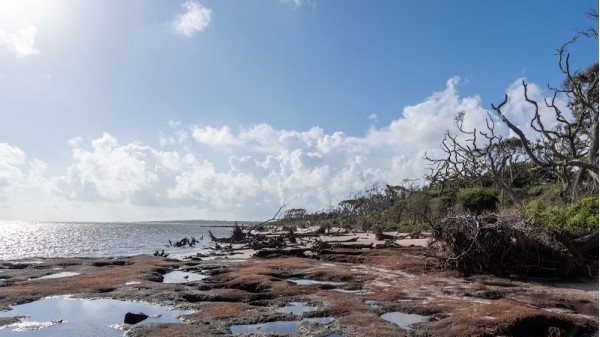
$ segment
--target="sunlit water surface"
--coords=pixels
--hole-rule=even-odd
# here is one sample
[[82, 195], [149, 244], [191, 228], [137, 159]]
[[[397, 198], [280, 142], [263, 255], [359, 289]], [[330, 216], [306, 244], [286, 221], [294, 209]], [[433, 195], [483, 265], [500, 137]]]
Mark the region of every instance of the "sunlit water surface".
[[62, 296], [58, 297], [47, 298], [37, 301], [12, 307], [10, 311], [0, 313], [0, 317], [8, 317], [25, 316], [25, 320], [19, 323], [0, 328], [0, 336], [10, 336], [71, 337], [89, 336], [102, 337], [116, 337], [123, 336], [122, 326], [126, 312], [142, 312], [150, 317], [138, 324], [163, 323], [184, 323], [178, 317], [192, 312], [181, 310], [169, 310], [165, 307], [135, 302], [122, 301], [110, 299], [74, 299]]
[[[227, 236], [232, 232], [229, 224], [183, 223], [63, 223], [38, 222], [34, 223], [20, 222], [0, 221], [0, 260], [8, 260], [39, 257], [92, 257], [131, 256], [141, 254], [153, 254], [156, 250], [175, 255], [194, 254], [208, 248], [210, 243], [209, 230], [216, 236], [220, 237]], [[193, 247], [167, 247], [169, 239], [173, 242], [186, 238], [193, 237], [200, 241]]]

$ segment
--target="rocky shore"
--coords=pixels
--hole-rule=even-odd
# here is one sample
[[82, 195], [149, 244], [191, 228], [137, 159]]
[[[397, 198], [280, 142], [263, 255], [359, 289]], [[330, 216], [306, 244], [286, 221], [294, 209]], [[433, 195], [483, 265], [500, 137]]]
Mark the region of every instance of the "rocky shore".
[[[235, 255], [209, 259], [199, 258], [175, 259], [146, 255], [116, 258], [86, 258], [40, 259], [0, 262], [0, 309], [8, 310], [14, 305], [27, 303], [51, 296], [70, 295], [76, 298], [107, 298], [164, 305], [172, 308], [192, 310], [181, 323], [143, 324], [122, 325], [127, 335], [136, 337], [165, 336], [321, 336], [557, 336], [598, 336], [598, 280], [577, 283], [567, 283], [556, 280], [520, 280], [481, 275], [459, 275], [456, 271], [438, 270], [424, 247], [404, 243], [391, 248], [363, 249], [341, 249], [315, 258], [283, 257], [266, 259], [254, 257], [242, 259]], [[21, 317], [0, 317], [0, 335], [25, 319]], [[179, 281], [165, 284], [165, 278], [173, 271], [181, 272]], [[294, 313], [294, 305], [300, 309]], [[291, 306], [289, 312], [283, 309]]]

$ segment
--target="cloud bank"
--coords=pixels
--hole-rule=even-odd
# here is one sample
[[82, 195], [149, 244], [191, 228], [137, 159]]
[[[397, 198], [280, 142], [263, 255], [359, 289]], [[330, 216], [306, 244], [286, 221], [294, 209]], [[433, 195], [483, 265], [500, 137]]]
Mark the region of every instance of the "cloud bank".
[[[149, 220], [157, 215], [149, 211], [160, 209], [163, 218], [267, 219], [282, 204], [316, 210], [325, 208], [377, 183], [399, 184], [405, 178], [420, 179], [426, 173], [425, 152], [435, 156], [445, 131], [450, 128], [457, 113], [464, 110], [466, 128], [484, 127], [487, 110], [483, 108], [479, 97], [461, 97], [458, 92], [459, 78], [448, 79], [444, 90], [434, 93], [418, 104], [405, 107], [399, 117], [382, 128], [372, 128], [362, 136], [350, 136], [340, 131], [327, 134], [320, 126], [301, 131], [278, 129], [266, 123], [238, 127], [185, 125], [171, 121], [167, 130], [159, 134], [159, 148], [135, 142], [122, 144], [115, 136], [105, 133], [96, 139], [85, 141], [80, 136], [70, 139], [71, 161], [62, 174], [42, 178], [45, 163], [36, 159], [28, 160], [24, 152], [10, 144], [0, 144], [0, 199], [0, 203], [10, 204], [10, 195], [18, 193], [20, 186], [37, 184], [39, 191], [58, 203], [74, 203], [93, 209], [93, 204], [135, 210], [132, 220]], [[505, 113], [520, 125], [527, 125], [531, 107], [523, 101], [518, 80], [507, 89], [511, 97]], [[544, 92], [532, 83], [529, 90], [533, 97], [540, 99]], [[498, 122], [498, 130], [508, 136], [508, 129]], [[552, 110], [544, 113], [552, 117]]]

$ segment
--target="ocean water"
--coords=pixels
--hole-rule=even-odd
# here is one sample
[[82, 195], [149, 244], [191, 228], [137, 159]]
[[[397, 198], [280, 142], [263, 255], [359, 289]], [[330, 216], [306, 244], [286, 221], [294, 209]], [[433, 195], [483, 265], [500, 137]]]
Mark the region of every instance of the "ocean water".
[[[125, 223], [76, 223], [0, 221], [0, 260], [9, 260], [38, 257], [42, 258], [57, 257], [106, 257], [129, 256], [141, 254], [152, 254], [157, 250], [177, 256], [189, 255], [204, 251], [211, 245], [209, 234], [209, 230], [217, 237], [229, 236], [232, 229], [230, 223], [177, 222]], [[167, 247], [169, 239], [173, 243], [186, 237], [193, 237], [200, 241], [193, 247]]]

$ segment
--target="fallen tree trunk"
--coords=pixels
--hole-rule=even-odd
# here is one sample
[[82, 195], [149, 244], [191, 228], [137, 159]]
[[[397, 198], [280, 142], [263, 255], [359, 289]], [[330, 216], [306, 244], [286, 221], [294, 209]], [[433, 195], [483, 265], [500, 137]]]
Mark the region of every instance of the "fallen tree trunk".
[[325, 241], [328, 243], [340, 243], [355, 242], [359, 239], [358, 237], [354, 237], [346, 240], [337, 240]]
[[[384, 244], [379, 244], [375, 245], [375, 248], [405, 248], [405, 246], [403, 246], [391, 240], [388, 240], [383, 243]], [[412, 244], [411, 246], [413, 246]]]
[[307, 257], [306, 251], [307, 252], [311, 253], [311, 249], [298, 248], [294, 249], [261, 249], [254, 253], [253, 257], [264, 258], [277, 258], [283, 256], [303, 257]]
[[209, 231], [209, 235], [211, 239], [211, 241], [216, 242], [225, 243], [229, 243], [231, 242], [230, 238], [219, 238], [214, 236], [210, 230]]
[[377, 226], [373, 229], [375, 236], [376, 240], [391, 240], [396, 239], [396, 237], [391, 235], [385, 234], [383, 232], [382, 228]]
[[337, 248], [344, 249], [342, 248], [349, 249], [368, 249], [373, 248], [373, 243], [367, 244], [351, 244], [335, 243], [331, 244], [330, 242], [323, 242], [322, 248]]
[[362, 251], [350, 250], [344, 250], [328, 249], [324, 249], [319, 251], [320, 255], [362, 255], [363, 253]]
[[418, 230], [419, 231], [414, 231], [414, 232], [403, 235], [399, 235], [395, 238], [400, 240], [409, 238], [412, 239], [418, 239], [422, 237], [422, 231]]

